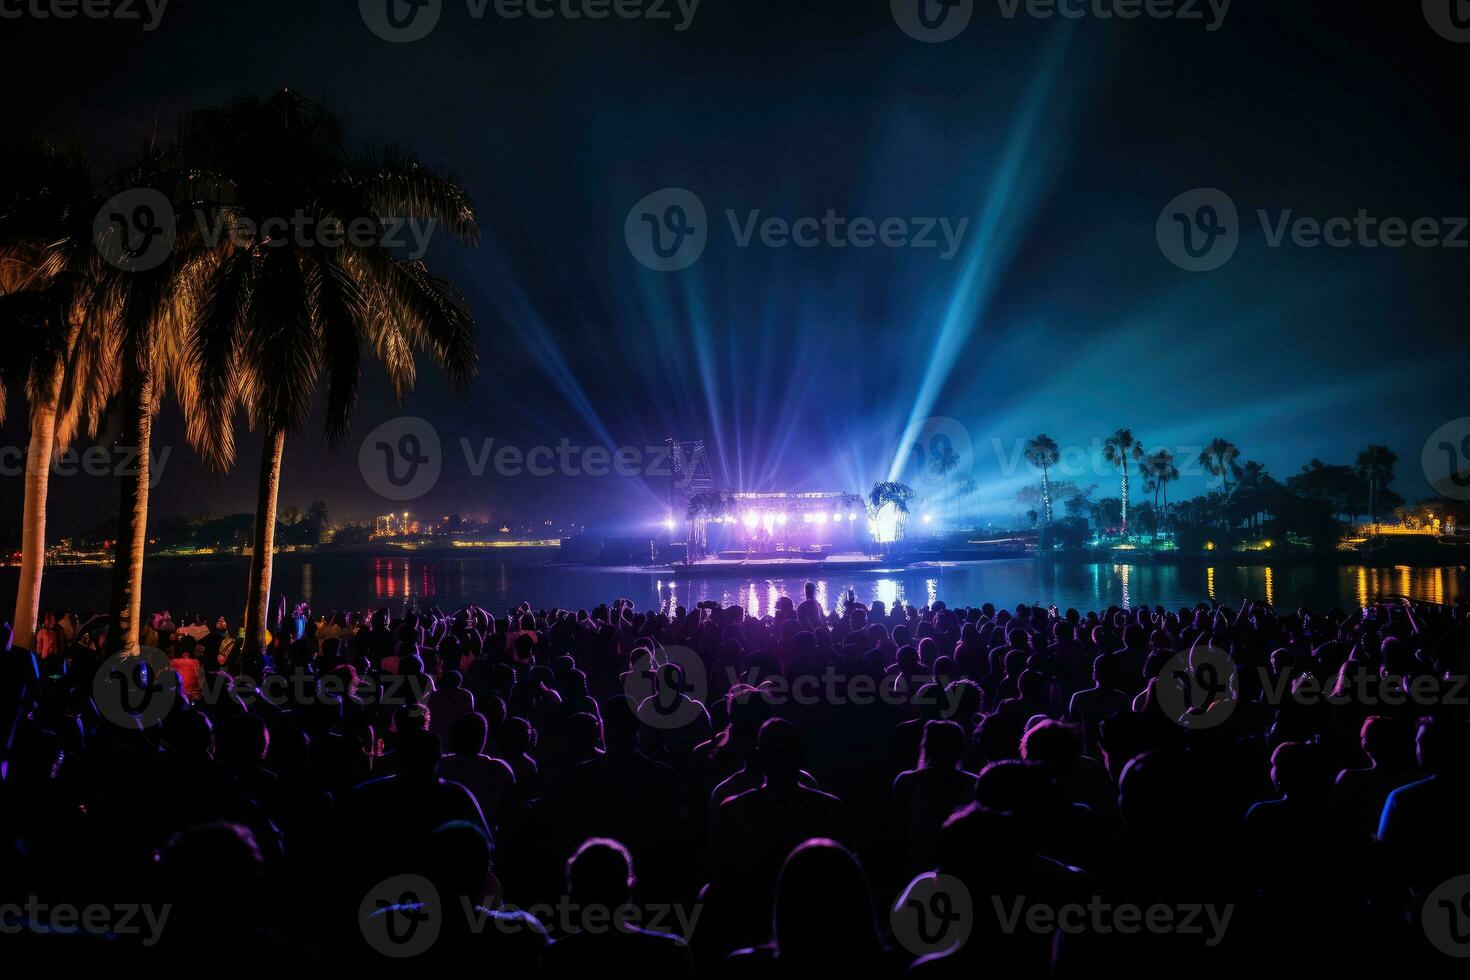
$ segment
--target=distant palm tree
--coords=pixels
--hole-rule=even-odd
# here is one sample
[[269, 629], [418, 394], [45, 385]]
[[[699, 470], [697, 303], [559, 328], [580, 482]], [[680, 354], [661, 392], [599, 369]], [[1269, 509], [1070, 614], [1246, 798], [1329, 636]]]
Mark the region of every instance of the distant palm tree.
[[[270, 598], [275, 520], [285, 436], [306, 424], [318, 382], [326, 385], [326, 424], [329, 444], [342, 444], [348, 434], [364, 349], [376, 355], [400, 399], [415, 385], [414, 349], [428, 352], [455, 391], [464, 390], [478, 369], [474, 324], [457, 291], [419, 262], [399, 258], [379, 237], [320, 235], [221, 240], [196, 323], [206, 375], [219, 380], [195, 422], [214, 438], [231, 440], [229, 417], [238, 405], [264, 436], [245, 622], [245, 650], [262, 646]], [[479, 228], [468, 194], [454, 182], [434, 174], [412, 158], [349, 159], [338, 122], [324, 107], [285, 89], [265, 101], [245, 100], [195, 114], [187, 121], [189, 162], [230, 191], [207, 203], [210, 221], [247, 219], [258, 229], [271, 220], [304, 215], [311, 229], [384, 228], [389, 220], [431, 221], [462, 242], [475, 243]]]
[[968, 476], [959, 483], [957, 489], [958, 495], [963, 499], [967, 499], [974, 495], [978, 490], [978, 483], [972, 476]]
[[[1178, 479], [1180, 475], [1172, 454], [1162, 448], [1145, 458], [1140, 467], [1141, 471], [1147, 474], [1146, 489], [1154, 491], [1155, 519], [1155, 535], [1159, 533], [1163, 522], [1167, 517], [1168, 504], [1167, 499], [1167, 484]], [[1164, 501], [1160, 511], [1160, 493]]]
[[1376, 525], [1378, 500], [1381, 493], [1394, 478], [1394, 469], [1399, 457], [1385, 446], [1375, 444], [1369, 446], [1358, 454], [1354, 466], [1357, 476], [1368, 483], [1370, 523]]
[[85, 397], [104, 388], [107, 380], [92, 372], [99, 362], [78, 350], [81, 322], [92, 308], [100, 261], [93, 244], [92, 224], [100, 202], [92, 191], [89, 165], [81, 154], [43, 141], [0, 149], [0, 327], [6, 340], [0, 346], [0, 423], [4, 422], [7, 384], [22, 388], [28, 401], [29, 423], [22, 519], [22, 556], [12, 634], [12, 642], [25, 649], [33, 645], [46, 551], [47, 502], [53, 455], [66, 447], [75, 434]]
[[1238, 479], [1241, 471], [1238, 462], [1240, 451], [1234, 444], [1223, 438], [1216, 437], [1199, 453], [1198, 460], [1210, 475], [1222, 478], [1222, 488], [1228, 492], [1231, 487], [1230, 480], [1232, 476]]
[[1056, 442], [1044, 433], [1036, 436], [1026, 442], [1024, 448], [1024, 454], [1027, 461], [1042, 470], [1043, 511], [1045, 523], [1049, 525], [1053, 519], [1051, 493], [1049, 478], [1049, 469], [1059, 461], [1059, 448]]
[[1121, 494], [1120, 498], [1121, 534], [1126, 538], [1128, 534], [1129, 482], [1128, 459], [1141, 460], [1144, 455], [1142, 446], [1136, 442], [1130, 430], [1126, 428], [1121, 428], [1103, 442], [1103, 458], [1109, 463], [1121, 469]]
[[[961, 459], [959, 453], [946, 443], [942, 449], [937, 450], [929, 465], [931, 472], [940, 477], [945, 486], [948, 486], [950, 474], [959, 466]], [[949, 502], [952, 508], [956, 505], [953, 494], [948, 494]]]

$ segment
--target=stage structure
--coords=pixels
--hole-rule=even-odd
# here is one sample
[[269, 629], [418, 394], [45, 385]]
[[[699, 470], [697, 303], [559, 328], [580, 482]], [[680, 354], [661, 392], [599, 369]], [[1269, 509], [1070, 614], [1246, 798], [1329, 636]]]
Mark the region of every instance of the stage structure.
[[[707, 500], [715, 491], [715, 485], [706, 454], [705, 444], [702, 440], [685, 442], [670, 438], [665, 441], [669, 448], [669, 457], [671, 470], [669, 512], [666, 523], [672, 535], [676, 528], [687, 522], [685, 562], [693, 561], [704, 553], [706, 546], [706, 530], [703, 510], [694, 502]], [[701, 516], [695, 519], [689, 515], [697, 511]]]

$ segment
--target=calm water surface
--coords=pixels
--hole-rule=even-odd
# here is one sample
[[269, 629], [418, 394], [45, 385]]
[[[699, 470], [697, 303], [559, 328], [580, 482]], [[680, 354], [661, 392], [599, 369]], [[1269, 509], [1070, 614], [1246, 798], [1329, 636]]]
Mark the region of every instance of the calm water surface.
[[[941, 599], [953, 605], [988, 602], [1010, 607], [1023, 602], [1089, 609], [1145, 604], [1177, 607], [1211, 599], [1229, 604], [1260, 597], [1278, 606], [1351, 607], [1372, 597], [1404, 595], [1436, 602], [1451, 602], [1470, 594], [1470, 573], [1462, 566], [1438, 568], [1368, 568], [1307, 564], [1271, 566], [1070, 564], [1019, 559], [887, 572], [837, 572], [815, 578], [820, 599], [829, 608], [852, 588], [861, 600], [925, 604]], [[678, 578], [625, 569], [563, 568], [479, 558], [281, 557], [276, 560], [274, 590], [293, 602], [306, 601], [319, 611], [387, 605], [396, 609], [408, 599], [449, 609], [471, 601], [495, 610], [527, 601], [539, 606], [589, 607], [621, 596], [632, 600], [642, 610], [673, 600], [681, 605], [708, 599], [742, 606], [755, 615], [770, 613], [781, 595], [801, 596], [805, 576], [714, 576]], [[150, 564], [145, 575], [144, 608], [238, 617], [246, 594], [247, 565], [243, 562], [162, 562]], [[105, 608], [109, 585], [108, 568], [54, 567], [46, 572], [43, 603], [88, 611]], [[0, 589], [13, 590], [18, 570], [0, 568]]]

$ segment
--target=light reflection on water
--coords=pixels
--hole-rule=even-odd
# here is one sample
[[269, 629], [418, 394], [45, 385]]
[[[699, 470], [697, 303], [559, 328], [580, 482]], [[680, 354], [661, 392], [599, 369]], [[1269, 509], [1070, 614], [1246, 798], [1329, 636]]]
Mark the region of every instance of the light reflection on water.
[[[940, 599], [951, 605], [991, 602], [1001, 608], [1029, 602], [1082, 610], [1127, 605], [1185, 606], [1212, 599], [1231, 605], [1248, 598], [1265, 599], [1279, 606], [1353, 607], [1376, 597], [1409, 595], [1417, 599], [1452, 603], [1470, 594], [1470, 575], [1463, 566], [1372, 568], [1315, 564], [1233, 565], [1171, 565], [1041, 562], [1024, 559], [873, 573], [831, 573], [814, 577], [818, 599], [827, 610], [842, 602], [850, 588], [861, 601], [925, 605]], [[771, 615], [780, 596], [802, 600], [806, 576], [693, 576], [674, 579], [627, 569], [560, 568], [476, 558], [409, 558], [301, 557], [286, 555], [276, 559], [273, 590], [291, 602], [308, 601], [316, 610], [361, 609], [384, 604], [397, 611], [408, 600], [449, 609], [471, 601], [500, 613], [521, 601], [578, 608], [627, 597], [641, 610], [668, 603], [687, 606], [705, 600], [740, 606], [753, 615]], [[236, 617], [248, 576], [245, 562], [158, 562], [147, 566], [143, 599], [145, 607]], [[102, 567], [59, 566], [47, 569], [43, 603], [86, 612], [105, 608], [110, 574]], [[18, 569], [0, 568], [0, 590], [14, 585]]]

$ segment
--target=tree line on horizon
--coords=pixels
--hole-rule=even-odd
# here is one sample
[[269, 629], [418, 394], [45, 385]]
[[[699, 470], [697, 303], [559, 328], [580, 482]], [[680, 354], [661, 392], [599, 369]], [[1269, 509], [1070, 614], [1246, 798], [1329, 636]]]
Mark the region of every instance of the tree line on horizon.
[[[87, 158], [77, 149], [45, 140], [15, 143], [0, 154], [0, 358], [0, 424], [8, 388], [22, 393], [28, 416], [20, 578], [12, 627], [14, 643], [32, 646], [46, 551], [46, 506], [52, 458], [82, 434], [94, 436], [119, 423], [119, 443], [137, 451], [138, 465], [118, 478], [118, 520], [106, 646], [116, 653], [138, 649], [149, 498], [149, 451], [153, 420], [169, 396], [182, 409], [188, 441], [210, 469], [226, 473], [234, 464], [238, 417], [265, 437], [259, 464], [251, 566], [243, 619], [246, 649], [263, 645], [285, 437], [308, 424], [314, 397], [324, 391], [327, 441], [340, 446], [348, 435], [364, 358], [382, 365], [400, 401], [415, 384], [415, 352], [428, 354], [454, 391], [464, 390], [478, 368], [474, 324], [460, 292], [420, 261], [404, 258], [382, 238], [389, 220], [431, 222], [464, 245], [478, 242], [478, 219], [467, 191], [410, 156], [388, 151], [349, 153], [340, 122], [322, 106], [287, 89], [267, 99], [245, 98], [184, 115], [172, 142], [150, 142], [140, 157], [105, 181], [112, 198], [96, 191]], [[141, 213], [108, 213], [118, 194], [143, 190], [167, 202], [175, 217], [172, 245], [159, 263], [136, 262]], [[374, 237], [208, 234], [210, 228], [260, 228], [300, 216], [321, 226], [378, 228]]]

